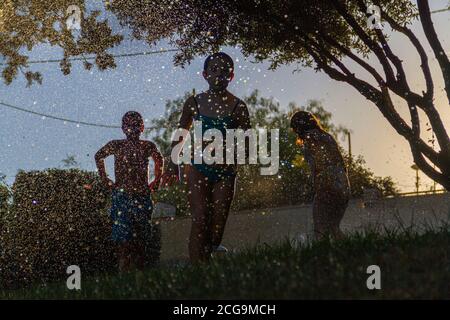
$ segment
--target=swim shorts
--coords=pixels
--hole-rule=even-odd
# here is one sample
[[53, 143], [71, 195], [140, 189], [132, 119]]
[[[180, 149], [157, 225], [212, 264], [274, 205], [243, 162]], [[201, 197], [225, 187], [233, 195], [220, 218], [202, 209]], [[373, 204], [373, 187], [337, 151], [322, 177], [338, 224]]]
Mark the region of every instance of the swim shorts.
[[150, 195], [131, 195], [119, 190], [113, 190], [112, 195], [112, 204], [109, 213], [113, 223], [112, 228], [112, 240], [121, 243], [127, 241], [129, 241], [138, 236], [145, 237], [147, 232], [151, 232], [151, 219], [153, 208], [153, 204]]

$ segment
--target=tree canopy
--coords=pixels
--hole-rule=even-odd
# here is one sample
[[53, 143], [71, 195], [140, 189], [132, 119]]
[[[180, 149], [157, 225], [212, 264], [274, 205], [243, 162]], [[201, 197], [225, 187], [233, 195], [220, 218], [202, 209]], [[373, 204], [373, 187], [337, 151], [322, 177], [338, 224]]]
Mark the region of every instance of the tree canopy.
[[[95, 55], [95, 64], [102, 70], [115, 67], [114, 58], [106, 51], [122, 41], [123, 35], [113, 34], [107, 20], [99, 21], [99, 11], [86, 12], [84, 0], [1, 0], [0, 5], [0, 57], [3, 57], [4, 62], [2, 70], [2, 77], [8, 85], [21, 73], [25, 76], [29, 85], [35, 82], [42, 83], [42, 74], [31, 69], [27, 52], [32, 50], [36, 45], [45, 44], [58, 47], [64, 51], [60, 63], [60, 68], [65, 75], [70, 73], [71, 63], [69, 59], [73, 57], [85, 57], [89, 55]], [[71, 30], [66, 20], [74, 13], [67, 10], [73, 5], [78, 6], [82, 13], [80, 17], [81, 27], [80, 32]], [[85, 59], [84, 64], [86, 69], [92, 68], [93, 64]]]
[[[368, 23], [374, 16], [365, 0], [233, 0], [227, 1], [205, 0], [114, 0], [109, 2], [108, 9], [115, 14], [123, 26], [132, 29], [134, 38], [145, 39], [151, 45], [165, 38], [180, 51], [173, 57], [176, 65], [188, 64], [194, 57], [217, 51], [224, 46], [239, 47], [243, 54], [259, 61], [270, 61], [272, 69], [282, 64], [295, 63], [302, 67], [312, 67], [325, 73], [334, 80], [345, 82], [374, 104], [390, 124], [409, 144], [415, 163], [427, 175], [450, 191], [450, 138], [435, 103], [435, 84], [437, 75], [431, 72], [428, 54], [423, 44], [410, 28], [410, 23], [418, 17], [444, 80], [447, 97], [450, 105], [450, 63], [433, 25], [428, 0], [417, 0], [417, 6], [409, 0], [374, 0], [370, 2], [380, 8], [379, 16], [384, 26], [381, 30]], [[122, 36], [113, 34], [107, 21], [98, 21], [98, 12], [85, 13], [81, 22], [81, 34], [75, 37], [65, 24], [68, 6], [74, 4], [86, 11], [84, 1], [4, 0], [0, 5], [0, 55], [6, 59], [6, 66], [1, 74], [8, 84], [22, 71], [29, 82], [42, 80], [40, 74], [29, 70], [24, 48], [30, 50], [38, 43], [47, 43], [63, 48], [64, 54], [60, 66], [65, 75], [70, 72], [70, 57], [96, 54], [96, 64], [101, 70], [115, 66], [113, 57], [107, 53], [108, 49], [120, 43]], [[425, 84], [422, 90], [412, 89], [405, 72], [404, 59], [396, 54], [390, 39], [390, 33], [398, 33], [405, 37], [420, 57], [420, 68]], [[428, 122], [437, 142], [438, 150], [425, 138], [422, 124]], [[403, 117], [399, 111], [400, 105], [393, 103], [394, 94], [408, 105], [409, 118]], [[425, 119], [420, 118], [419, 110], [424, 111]], [[352, 70], [356, 65], [364, 74]], [[88, 70], [92, 65], [85, 60], [85, 66]]]
[[[223, 46], [238, 46], [244, 55], [253, 57], [258, 61], [269, 60], [273, 69], [279, 65], [293, 62], [322, 71], [335, 80], [345, 82], [353, 87], [368, 100], [374, 103], [393, 128], [409, 143], [415, 163], [430, 178], [450, 189], [450, 139], [435, 103], [434, 79], [428, 62], [429, 58], [422, 43], [409, 27], [412, 20], [418, 16], [444, 79], [447, 96], [450, 104], [450, 63], [434, 29], [427, 0], [417, 0], [417, 7], [409, 0], [375, 0], [371, 2], [380, 8], [379, 17], [384, 24], [384, 29], [374, 28], [367, 22], [373, 15], [364, 0], [244, 0], [240, 1], [188, 0], [170, 1], [116, 0], [111, 8], [123, 23], [132, 27], [136, 36], [152, 43], [167, 37], [180, 51], [175, 57], [175, 63], [183, 65], [196, 56], [219, 50]], [[393, 32], [401, 33], [409, 41], [420, 57], [422, 74], [426, 84], [421, 93], [412, 89], [406, 75], [403, 60], [393, 51], [387, 31], [388, 25]], [[440, 150], [436, 150], [423, 138], [418, 110], [423, 110], [434, 133]], [[410, 119], [403, 118], [392, 99], [393, 94], [399, 97], [408, 105]], [[367, 80], [351, 69], [346, 61], [351, 61], [362, 69], [371, 79]], [[370, 53], [375, 57], [375, 61], [369, 59]]]
[[[332, 114], [317, 100], [310, 100], [304, 106], [300, 106], [293, 101], [286, 106], [282, 106], [271, 97], [262, 97], [257, 89], [248, 96], [241, 99], [247, 104], [253, 128], [279, 129], [279, 150], [280, 166], [278, 174], [273, 176], [260, 176], [259, 171], [260, 165], [253, 165], [239, 166], [238, 171], [239, 178], [237, 187], [240, 191], [234, 203], [234, 210], [261, 208], [280, 205], [304, 203], [311, 201], [314, 193], [311, 185], [309, 168], [303, 157], [302, 150], [296, 144], [297, 137], [290, 129], [290, 118], [293, 113], [299, 110], [305, 110], [314, 114], [319, 120], [323, 128], [333, 135], [339, 142], [348, 136], [349, 129], [334, 123]], [[366, 189], [376, 189], [385, 196], [397, 194], [397, 188], [391, 177], [378, 177], [367, 167], [364, 160], [361, 156], [355, 157], [348, 156], [343, 148], [341, 148], [349, 173], [349, 177], [353, 197], [361, 197]], [[184, 97], [166, 101], [166, 110], [163, 116], [152, 120], [146, 132], [152, 135], [152, 140], [156, 142], [162, 154], [170, 158], [171, 148], [171, 136], [179, 121], [184, 102], [192, 93], [186, 93]], [[183, 212], [186, 208], [185, 198], [182, 193], [187, 191], [177, 186], [160, 192], [160, 200], [174, 204]]]

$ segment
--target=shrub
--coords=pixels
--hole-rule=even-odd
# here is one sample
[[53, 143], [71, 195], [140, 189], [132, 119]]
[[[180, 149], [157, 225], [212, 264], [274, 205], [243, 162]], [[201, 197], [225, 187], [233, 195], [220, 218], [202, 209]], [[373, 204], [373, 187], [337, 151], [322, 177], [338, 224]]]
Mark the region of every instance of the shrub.
[[278, 176], [263, 176], [259, 175], [259, 167], [255, 166], [244, 166], [238, 168], [238, 173], [234, 199], [232, 205], [232, 210], [235, 211], [267, 208], [282, 205], [281, 203], [284, 199], [282, 192], [282, 184]]
[[9, 205], [10, 207], [9, 201], [11, 193], [8, 187], [0, 182], [0, 233], [4, 223], [3, 222], [3, 221], [9, 210]]
[[187, 185], [183, 183], [184, 184], [176, 184], [171, 186], [167, 188], [161, 189], [154, 193], [153, 199], [158, 202], [170, 204], [176, 207], [176, 216], [183, 216], [190, 214], [188, 201], [187, 196]]
[[[48, 280], [66, 276], [66, 268], [70, 265], [78, 265], [84, 274], [95, 273], [110, 270], [116, 266], [115, 245], [110, 239], [111, 225], [107, 209], [109, 205], [109, 193], [101, 184], [97, 174], [73, 169], [67, 170], [50, 169], [46, 171], [19, 172], [12, 188], [13, 204], [11, 209], [4, 219], [5, 223], [1, 237], [1, 241], [4, 245], [1, 262], [2, 279], [6, 279], [7, 284], [27, 284], [31, 282]], [[152, 246], [148, 250], [147, 263], [153, 263], [159, 258], [160, 246], [160, 235], [159, 226], [154, 226], [153, 239], [147, 239]]]
[[[290, 118], [293, 113], [299, 110], [311, 112], [320, 120], [322, 127], [339, 141], [339, 138], [347, 138], [350, 130], [340, 125], [336, 125], [332, 122], [333, 116], [318, 100], [311, 100], [304, 106], [298, 106], [294, 101], [284, 108], [272, 98], [261, 97], [259, 91], [255, 90], [248, 96], [243, 98], [248, 107], [252, 126], [254, 128], [279, 129], [279, 153], [280, 165], [278, 174], [273, 176], [261, 176], [258, 165], [246, 165], [238, 167], [238, 179], [236, 191], [232, 207], [233, 211], [302, 204], [312, 202], [314, 195], [312, 180], [309, 167], [304, 159], [302, 148], [297, 145], [297, 138], [295, 134], [290, 128]], [[362, 197], [366, 189], [377, 189], [384, 197], [397, 194], [397, 188], [391, 177], [377, 177], [366, 165], [362, 156], [351, 157], [341, 148], [348, 171], [351, 188], [351, 196], [355, 198]], [[190, 91], [183, 97], [166, 102], [165, 117], [153, 119], [149, 128], [153, 133], [152, 139], [157, 143], [160, 151], [170, 159], [172, 131], [176, 128], [183, 108], [183, 104], [191, 95]], [[184, 215], [190, 213], [186, 195], [187, 189], [185, 185], [171, 187], [158, 194], [159, 200], [173, 205], [177, 207], [177, 215]]]

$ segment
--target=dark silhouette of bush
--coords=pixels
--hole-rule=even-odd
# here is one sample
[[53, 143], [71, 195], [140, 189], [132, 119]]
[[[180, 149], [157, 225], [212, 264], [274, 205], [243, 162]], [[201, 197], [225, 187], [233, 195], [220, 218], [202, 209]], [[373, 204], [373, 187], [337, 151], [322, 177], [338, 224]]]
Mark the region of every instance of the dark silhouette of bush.
[[[261, 165], [248, 165], [238, 166], [238, 177], [231, 211], [266, 209], [264, 208], [311, 203], [314, 196], [314, 192], [310, 170], [303, 156], [302, 150], [296, 143], [297, 137], [290, 127], [290, 118], [293, 113], [301, 110], [313, 113], [320, 121], [322, 126], [335, 137], [339, 143], [346, 139], [351, 130], [333, 122], [333, 114], [326, 109], [320, 100], [309, 100], [306, 105], [300, 106], [293, 102], [283, 107], [272, 97], [268, 98], [261, 96], [259, 90], [254, 90], [250, 95], [243, 98], [249, 110], [250, 117], [253, 128], [279, 129], [279, 173], [271, 176], [261, 176], [260, 171]], [[367, 166], [363, 158], [357, 155], [349, 156], [341, 145], [341, 151], [344, 157], [348, 171], [353, 199], [362, 197], [366, 189], [374, 189], [378, 191], [384, 196], [392, 196], [398, 193], [397, 187], [391, 177], [378, 177]], [[184, 96], [166, 102], [164, 117], [153, 118], [146, 134], [152, 133], [152, 138], [157, 144], [159, 149], [167, 157], [166, 164], [170, 161], [172, 137], [173, 130], [177, 127], [184, 101], [193, 94], [187, 91]], [[187, 185], [180, 184], [161, 190], [156, 194], [157, 200], [176, 206], [178, 216], [189, 215], [190, 211], [187, 199]]]
[[[111, 223], [108, 213], [109, 202], [109, 191], [103, 187], [96, 173], [72, 169], [68, 170], [50, 169], [46, 171], [19, 172], [12, 187], [13, 201], [11, 209], [4, 218], [4, 225], [1, 235], [1, 242], [3, 246], [0, 264], [1, 272], [0, 276], [7, 286], [18, 286], [35, 282], [44, 282], [66, 277], [67, 266], [76, 265], [80, 267], [82, 274], [91, 274], [115, 270], [116, 266], [115, 245], [110, 239]], [[147, 264], [155, 264], [159, 259], [161, 234], [158, 225], [153, 225], [152, 239], [145, 239], [147, 245]]]
[[10, 206], [9, 201], [11, 194], [10, 190], [9, 189], [6, 185], [2, 183], [2, 178], [0, 174], [0, 233], [3, 225], [3, 220], [6, 215], [8, 211]]

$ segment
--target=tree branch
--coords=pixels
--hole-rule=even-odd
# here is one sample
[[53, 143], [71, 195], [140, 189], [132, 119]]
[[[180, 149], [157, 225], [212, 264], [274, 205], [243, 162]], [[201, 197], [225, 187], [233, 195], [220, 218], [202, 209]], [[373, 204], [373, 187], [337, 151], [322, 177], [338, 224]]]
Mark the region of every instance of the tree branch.
[[443, 174], [439, 172], [435, 169], [427, 162], [423, 156], [417, 149], [414, 145], [410, 143], [410, 147], [412, 152], [414, 161], [421, 170], [429, 177], [433, 180], [441, 184], [448, 190], [450, 189], [450, 179]]
[[386, 84], [386, 83], [380, 74], [370, 65], [351, 51], [351, 50], [343, 46], [331, 37], [323, 33], [324, 32], [319, 32], [320, 37], [330, 45], [334, 47], [340, 51], [345, 55], [361, 66], [364, 69], [370, 73], [374, 78], [380, 86]]
[[[440, 117], [435, 108], [433, 101], [424, 99], [417, 94], [412, 92], [410, 89], [403, 66], [402, 61], [393, 52], [387, 42], [386, 38], [381, 30], [375, 28], [375, 32], [387, 57], [392, 61], [397, 71], [397, 83], [400, 84], [400, 88], [396, 88], [396, 86], [390, 86], [391, 89], [407, 101], [411, 113], [411, 106], [415, 106], [417, 105], [422, 107], [430, 121], [441, 149], [444, 154], [450, 154], [450, 142], [448, 134], [444, 125]], [[357, 0], [359, 6], [362, 11], [367, 12], [367, 7], [363, 0]], [[416, 100], [422, 100], [420, 104], [413, 103], [410, 97], [412, 96]]]
[[[410, 41], [416, 49], [420, 57], [421, 61], [421, 68], [423, 72], [426, 84], [426, 92], [423, 93], [425, 100], [432, 100], [434, 92], [434, 86], [428, 61], [428, 57], [422, 45], [418, 39], [410, 29], [404, 26], [402, 26], [389, 16], [385, 11], [381, 10], [381, 17], [389, 23], [393, 29], [405, 35]], [[379, 0], [375, 1], [379, 6]]]
[[[316, 42], [310, 38], [303, 39], [306, 43], [305, 47], [308, 52], [314, 59], [317, 64], [318, 68], [323, 70], [334, 80], [346, 82], [350, 84], [369, 100], [375, 103], [384, 116], [399, 134], [403, 136], [412, 144], [431, 161], [438, 166], [441, 166], [443, 163], [437, 152], [433, 150], [430, 146], [423, 141], [418, 134], [417, 123], [418, 116], [413, 116], [417, 110], [411, 110], [413, 119], [413, 128], [409, 127], [407, 124], [396, 111], [390, 98], [387, 87], [381, 87], [381, 91], [364, 81], [355, 77], [338, 59], [328, 52]], [[326, 58], [328, 58], [340, 68], [344, 72], [340, 72], [327, 64]]]
[[422, 25], [426, 36], [429, 43], [440, 66], [443, 76], [445, 84], [445, 88], [447, 95], [448, 100], [450, 104], [450, 62], [439, 40], [433, 25], [428, 0], [417, 0], [418, 9]]
[[332, 4], [340, 15], [341, 15], [352, 28], [356, 33], [361, 40], [372, 50], [377, 57], [381, 64], [385, 73], [387, 83], [395, 83], [396, 79], [391, 66], [387, 58], [378, 44], [370, 38], [370, 37], [362, 28], [354, 18], [345, 8], [339, 0], [331, 0]]

